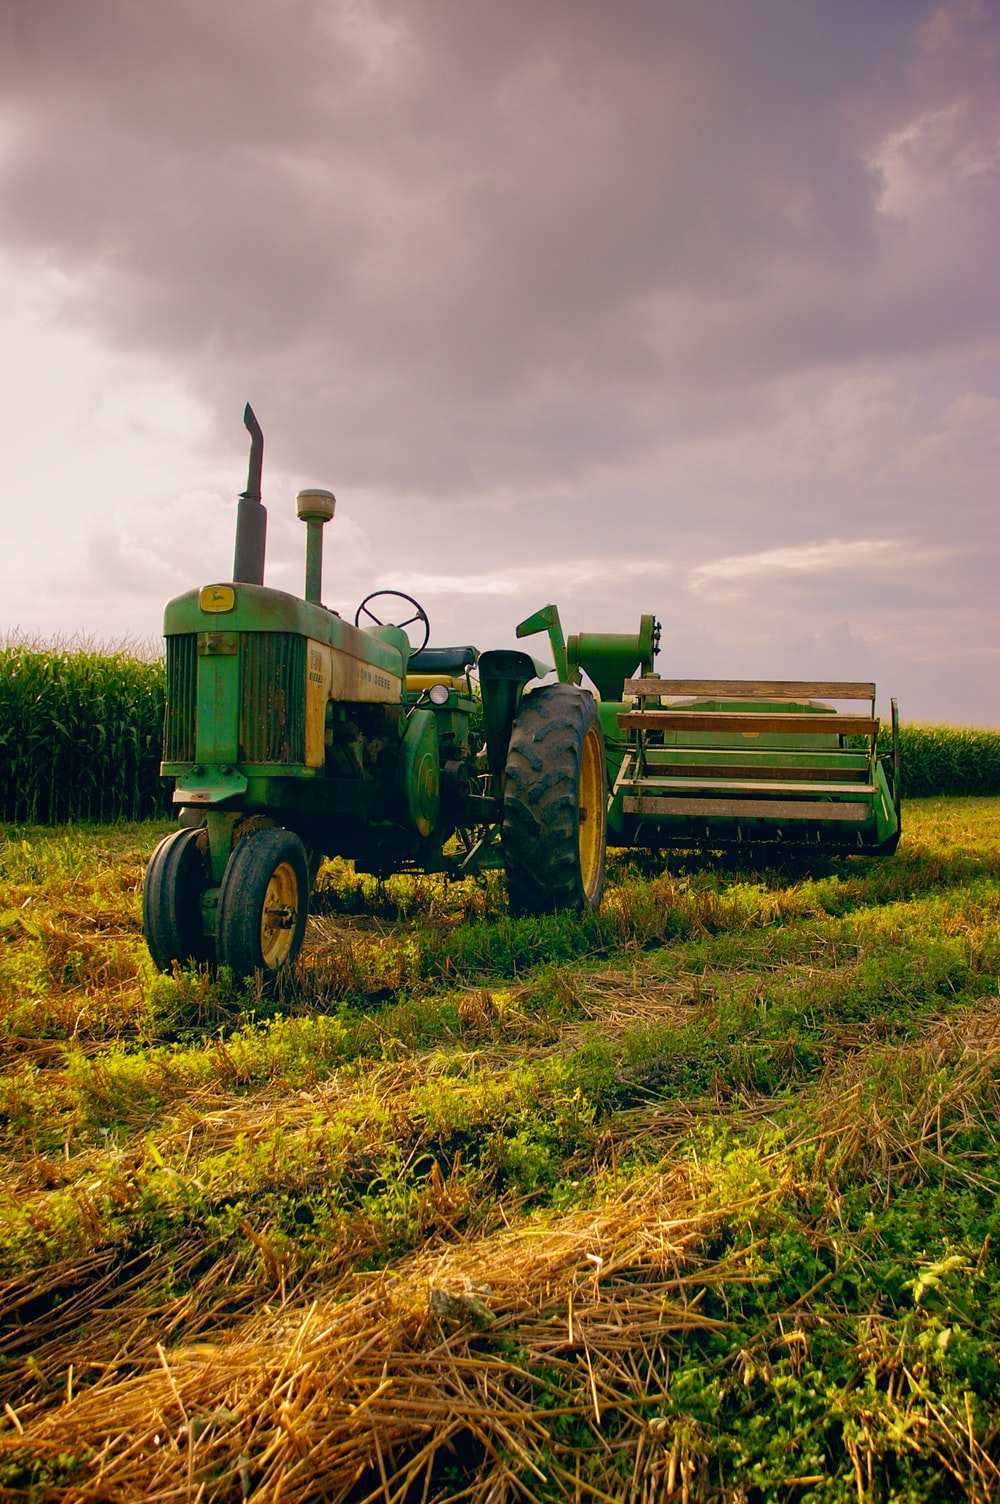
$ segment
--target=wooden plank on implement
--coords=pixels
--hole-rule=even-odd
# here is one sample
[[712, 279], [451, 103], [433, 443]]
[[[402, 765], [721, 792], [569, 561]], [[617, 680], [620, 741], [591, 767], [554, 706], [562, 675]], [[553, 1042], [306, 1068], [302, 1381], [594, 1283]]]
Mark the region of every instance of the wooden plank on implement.
[[641, 795], [623, 798], [624, 813], [655, 817], [723, 817], [741, 819], [764, 819], [770, 822], [814, 820], [865, 823], [873, 817], [869, 805], [859, 802], [787, 801], [723, 799], [691, 799]]
[[[842, 757], [844, 767], [825, 767], [796, 761], [768, 767], [753, 761], [753, 751], [744, 754], [747, 760], [740, 764], [707, 761], [694, 763], [652, 760], [647, 762], [647, 770], [654, 779], [659, 769], [663, 775], [682, 782], [707, 778], [710, 774], [720, 780], [738, 779], [752, 776], [756, 780], [795, 781], [822, 781], [833, 786], [830, 792], [835, 792], [839, 786], [865, 776], [866, 753], [856, 754], [857, 760], [849, 754], [833, 750], [820, 755]], [[781, 755], [798, 760], [805, 755], [801, 750], [789, 749]], [[737, 749], [719, 748], [729, 756], [736, 756]]]
[[698, 711], [671, 708], [624, 712], [617, 717], [619, 727], [628, 730], [638, 729], [672, 731], [730, 731], [753, 735], [763, 733], [846, 734], [876, 735], [879, 725], [878, 718], [847, 714]]
[[854, 782], [838, 784], [786, 781], [733, 780], [722, 777], [686, 777], [682, 778], [660, 777], [625, 779], [620, 787], [643, 791], [694, 789], [720, 789], [738, 793], [748, 792], [759, 793], [789, 792], [815, 793], [829, 795], [871, 795], [876, 791], [871, 784]]
[[849, 700], [875, 700], [875, 685], [871, 683], [836, 681], [751, 681], [664, 679], [651, 677], [624, 681], [624, 696], [644, 697], [652, 695], [689, 696], [736, 699], [773, 698], [827, 698]]

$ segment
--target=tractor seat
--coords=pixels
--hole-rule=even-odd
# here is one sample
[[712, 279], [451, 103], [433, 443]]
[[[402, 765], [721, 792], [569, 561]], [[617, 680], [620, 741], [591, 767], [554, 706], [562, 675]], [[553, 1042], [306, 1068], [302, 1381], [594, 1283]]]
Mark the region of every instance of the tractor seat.
[[426, 648], [409, 656], [405, 687], [409, 693], [420, 693], [430, 689], [436, 684], [444, 683], [450, 690], [469, 694], [467, 669], [478, 661], [478, 651], [472, 646], [442, 648]]
[[426, 648], [409, 656], [406, 673], [423, 675], [440, 674], [446, 675], [461, 674], [466, 668], [475, 664], [479, 656], [477, 650], [470, 646], [440, 648]]

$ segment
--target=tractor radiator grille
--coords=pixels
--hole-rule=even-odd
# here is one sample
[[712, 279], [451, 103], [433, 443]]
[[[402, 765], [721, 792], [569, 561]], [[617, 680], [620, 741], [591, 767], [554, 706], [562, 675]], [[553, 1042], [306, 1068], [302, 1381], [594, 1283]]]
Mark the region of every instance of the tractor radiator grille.
[[197, 633], [170, 635], [166, 640], [167, 681], [163, 752], [163, 760], [167, 762], [193, 762], [195, 755], [195, 717], [197, 662]]
[[306, 639], [297, 633], [243, 633], [241, 649], [240, 757], [248, 763], [303, 763], [305, 759], [305, 733]]

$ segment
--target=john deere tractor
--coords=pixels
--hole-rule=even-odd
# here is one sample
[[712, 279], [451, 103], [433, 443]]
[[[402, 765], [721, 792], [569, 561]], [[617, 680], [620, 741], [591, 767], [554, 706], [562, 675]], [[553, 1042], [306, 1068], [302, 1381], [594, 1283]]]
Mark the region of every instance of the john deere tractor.
[[249, 405], [243, 417], [251, 438], [248, 484], [238, 503], [233, 579], [190, 590], [166, 606], [167, 699], [162, 773], [172, 779], [179, 826], [160, 843], [150, 861], [144, 885], [144, 929], [151, 956], [161, 970], [191, 963], [228, 965], [237, 975], [274, 974], [293, 963], [302, 944], [312, 880], [324, 855], [351, 858], [358, 869], [380, 875], [407, 870], [441, 871], [460, 876], [503, 865], [513, 913], [595, 909], [603, 891], [606, 827], [605, 745], [594, 697], [573, 683], [532, 684], [551, 670], [523, 651], [428, 646], [430, 627], [425, 609], [401, 592], [381, 591], [364, 597], [351, 623], [322, 604], [322, 530], [336, 510], [334, 494], [317, 488], [299, 492], [296, 508], [307, 529], [304, 599], [264, 586], [266, 512], [260, 500], [263, 434]]

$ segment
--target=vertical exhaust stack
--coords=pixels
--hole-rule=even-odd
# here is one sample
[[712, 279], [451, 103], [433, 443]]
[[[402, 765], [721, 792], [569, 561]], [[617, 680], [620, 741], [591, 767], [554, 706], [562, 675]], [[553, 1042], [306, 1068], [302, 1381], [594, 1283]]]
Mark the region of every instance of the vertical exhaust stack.
[[307, 524], [306, 574], [305, 579], [305, 600], [321, 606], [322, 580], [322, 554], [323, 550], [322, 529], [333, 516], [335, 509], [335, 495], [324, 488], [307, 488], [299, 491], [296, 500], [297, 515]]
[[244, 424], [251, 436], [247, 486], [238, 503], [233, 582], [263, 585], [266, 535], [266, 510], [261, 503], [261, 482], [263, 447], [263, 433], [249, 402], [244, 411]]

